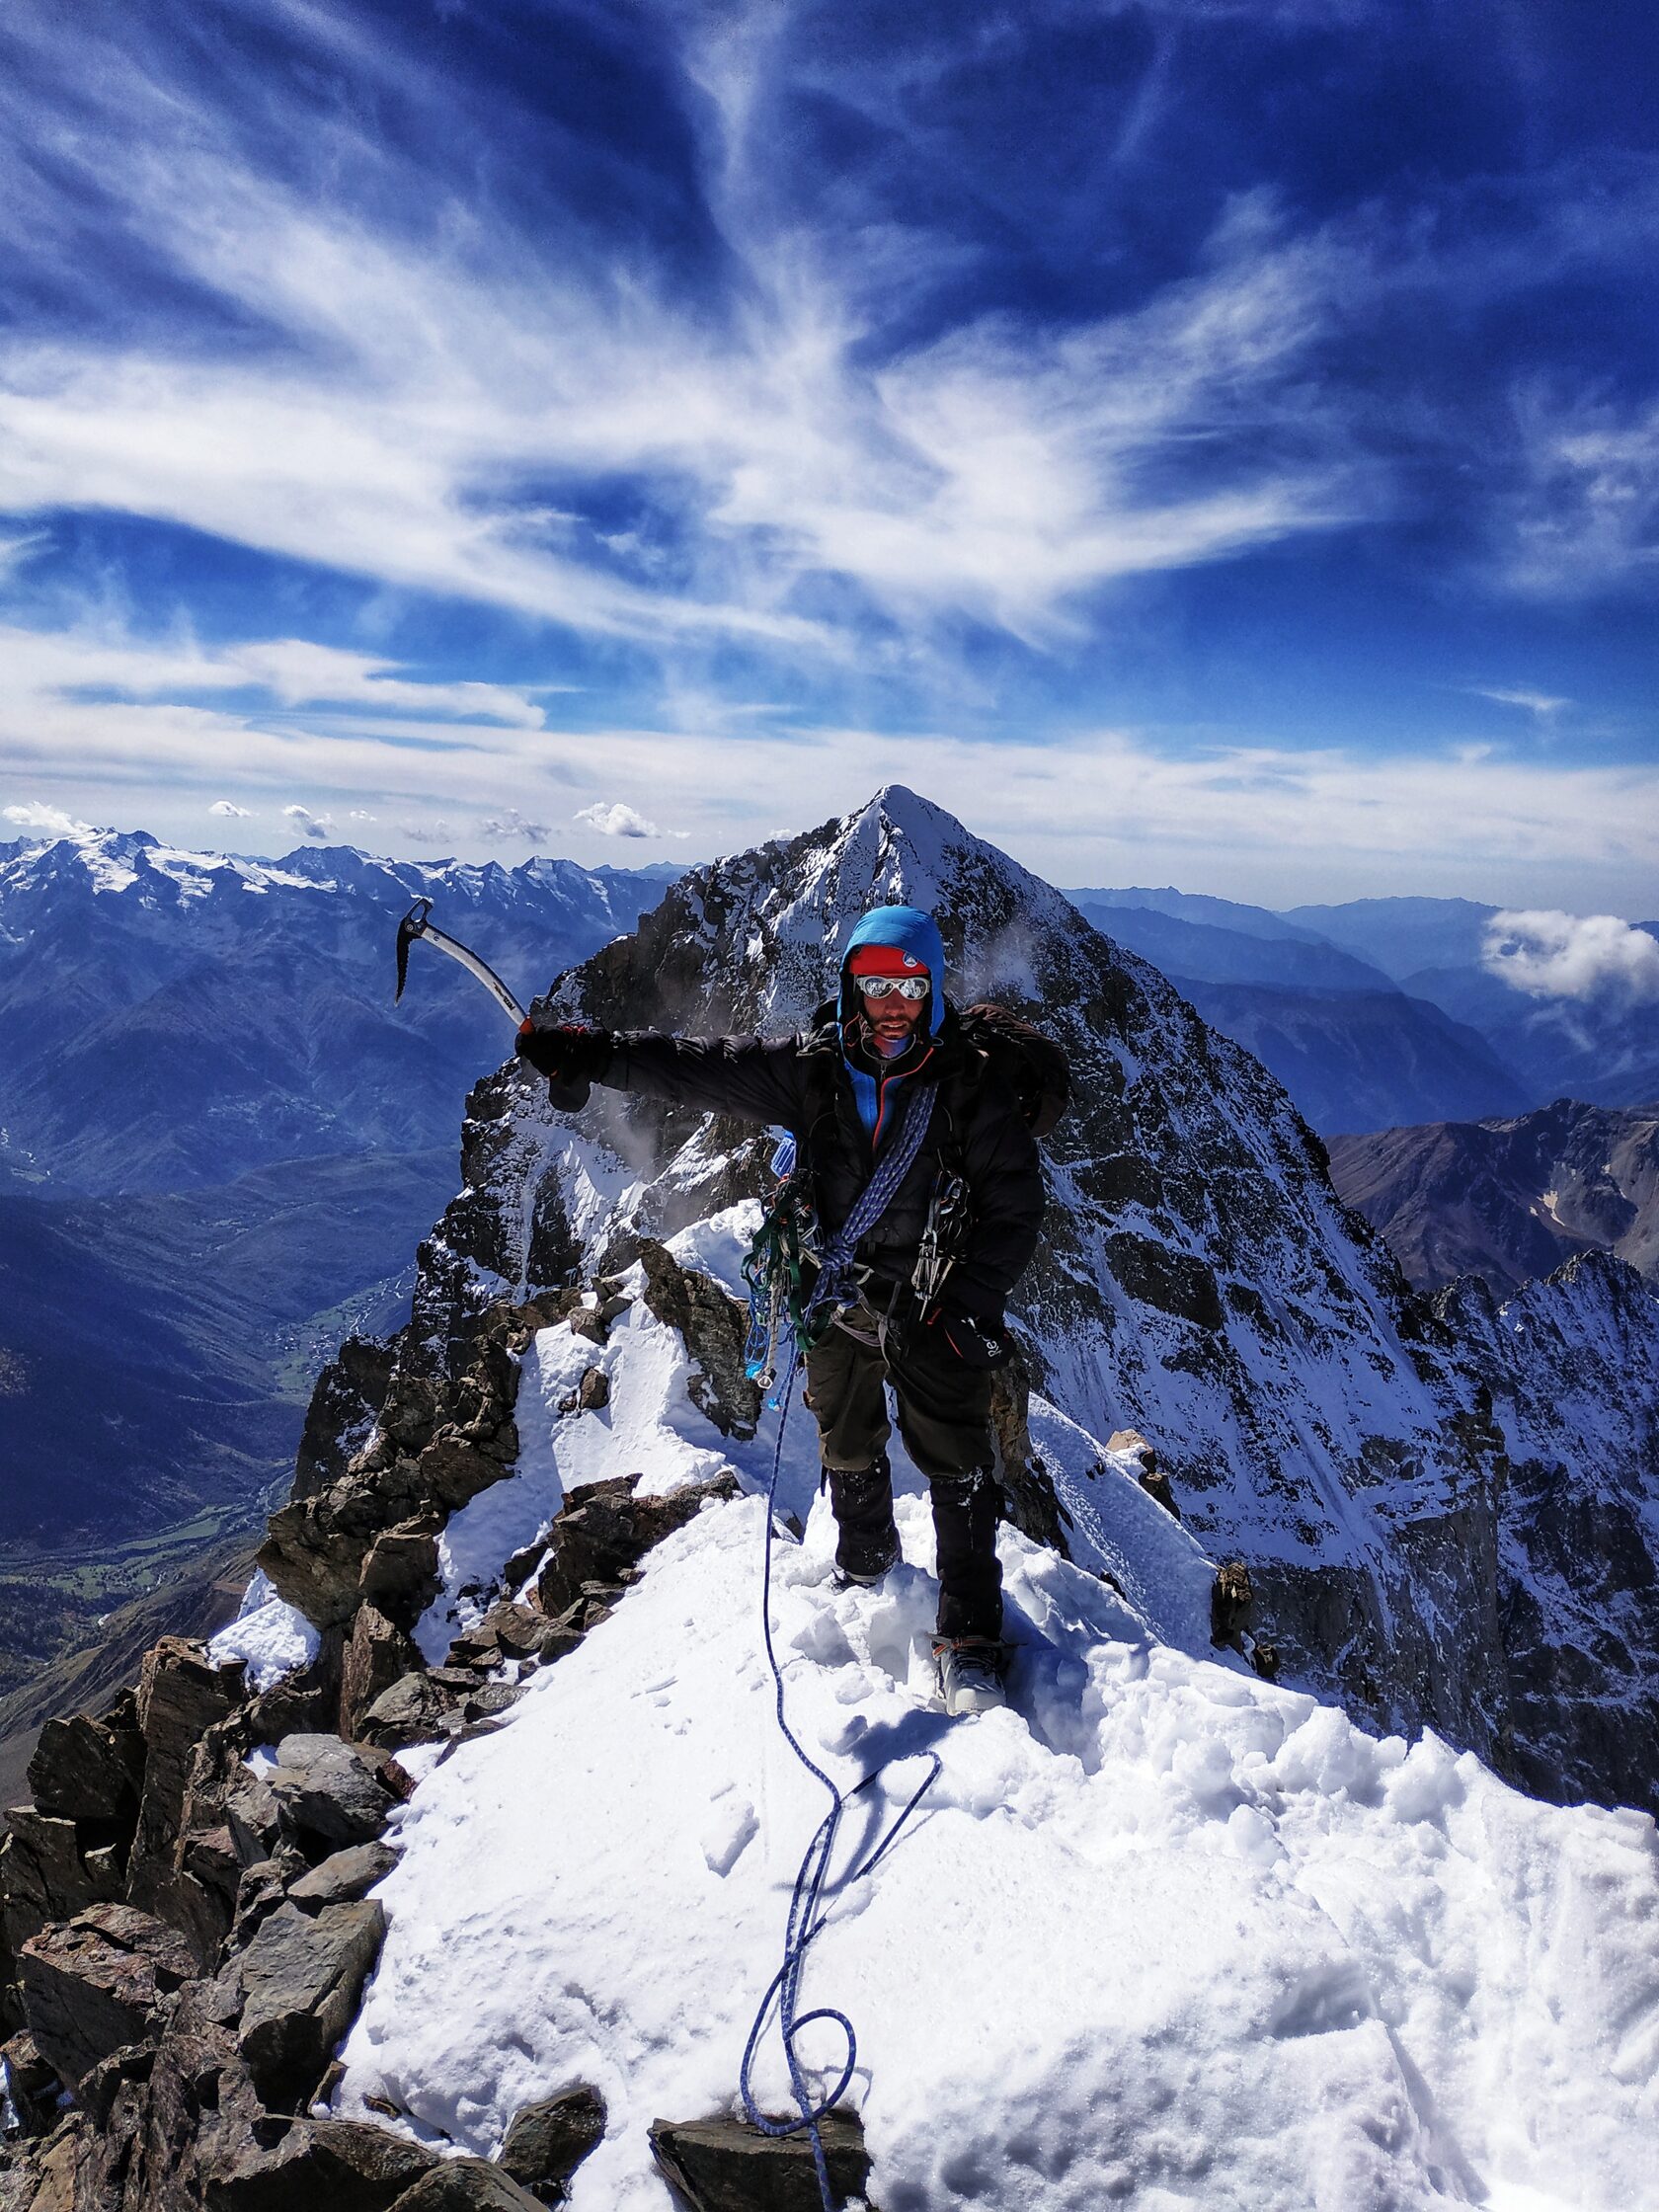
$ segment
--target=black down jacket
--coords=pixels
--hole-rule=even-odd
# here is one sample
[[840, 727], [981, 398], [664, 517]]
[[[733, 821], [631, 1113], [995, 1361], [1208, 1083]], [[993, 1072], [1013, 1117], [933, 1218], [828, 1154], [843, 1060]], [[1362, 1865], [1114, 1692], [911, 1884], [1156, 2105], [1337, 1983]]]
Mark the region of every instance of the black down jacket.
[[[981, 1318], [995, 1318], [1036, 1248], [1045, 1201], [1038, 1148], [1012, 1092], [960, 1034], [953, 1009], [948, 1010], [936, 1042], [913, 1050], [887, 1070], [911, 1083], [937, 1084], [938, 1094], [921, 1151], [879, 1224], [859, 1246], [858, 1259], [871, 1270], [870, 1300], [885, 1305], [892, 1287], [908, 1283], [941, 1167], [963, 1174], [970, 1194], [971, 1231], [949, 1279], [945, 1302]], [[740, 1036], [701, 1041], [655, 1032], [618, 1033], [602, 1081], [616, 1087], [790, 1130], [809, 1166], [820, 1220], [830, 1234], [843, 1224], [870, 1177], [875, 1157], [857, 1106], [832, 1006], [826, 1005], [812, 1028], [784, 1041]], [[890, 1115], [881, 1149], [889, 1144], [898, 1114]]]

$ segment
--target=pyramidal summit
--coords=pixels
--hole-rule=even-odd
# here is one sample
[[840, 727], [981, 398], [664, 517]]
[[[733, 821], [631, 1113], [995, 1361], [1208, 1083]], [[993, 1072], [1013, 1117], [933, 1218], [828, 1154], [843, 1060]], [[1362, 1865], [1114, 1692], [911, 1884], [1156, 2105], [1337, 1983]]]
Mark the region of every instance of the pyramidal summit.
[[[800, 1031], [833, 992], [848, 932], [876, 905], [923, 908], [941, 930], [949, 995], [1008, 1007], [1065, 1048], [1072, 1107], [1044, 1145], [1044, 1236], [1008, 1315], [1018, 1354], [995, 1386], [1008, 1702], [964, 1720], [938, 1708], [928, 1653], [938, 1567], [924, 1480], [893, 1443], [902, 1560], [873, 1588], [839, 1578], [810, 1412], [748, 1373], [744, 1260], [763, 1217], [775, 1134], [602, 1086], [573, 1115], [514, 1058], [467, 1098], [456, 1194], [420, 1247], [412, 1320], [388, 1343], [348, 1342], [318, 1384], [290, 1496], [272, 1518], [240, 1619], [205, 1647], [165, 1637], [113, 1707], [47, 1725], [0, 1858], [2, 2212], [574, 2207], [577, 2212], [797, 2206], [1244, 2212], [1615, 2212], [1649, 2202], [1659, 2119], [1659, 1298], [1621, 1260], [1588, 1254], [1504, 1304], [1466, 1281], [1429, 1302], [1331, 1187], [1323, 1147], [1267, 1070], [1062, 897], [927, 800], [895, 784], [848, 817], [688, 872], [633, 929], [546, 983], [537, 1021], [708, 1036]], [[806, 1930], [790, 1906], [831, 1793], [843, 1803]], [[768, 1996], [781, 1972], [800, 2032], [786, 2044]]]

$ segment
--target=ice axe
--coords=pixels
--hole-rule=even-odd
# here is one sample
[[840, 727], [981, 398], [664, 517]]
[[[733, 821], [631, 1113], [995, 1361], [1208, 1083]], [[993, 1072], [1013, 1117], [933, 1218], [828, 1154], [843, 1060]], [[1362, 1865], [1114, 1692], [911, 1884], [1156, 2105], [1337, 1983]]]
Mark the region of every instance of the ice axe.
[[[531, 1027], [529, 1017], [505, 984], [481, 957], [430, 921], [433, 901], [420, 897], [399, 923], [397, 938], [397, 987], [394, 1002], [400, 1001], [406, 986], [410, 945], [422, 938], [452, 958], [479, 982], [520, 1030]], [[549, 1092], [552, 1103], [562, 1111], [577, 1112], [587, 1105], [592, 1085], [585, 1079], [569, 1086], [550, 1079]]]

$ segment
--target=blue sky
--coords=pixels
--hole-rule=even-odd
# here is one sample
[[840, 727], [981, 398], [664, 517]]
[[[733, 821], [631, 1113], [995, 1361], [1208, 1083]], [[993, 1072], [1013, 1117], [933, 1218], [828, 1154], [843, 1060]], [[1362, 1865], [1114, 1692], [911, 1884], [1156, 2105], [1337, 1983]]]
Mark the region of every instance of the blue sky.
[[1659, 20], [1623, 0], [1180, 0], [727, 7], [241, 0], [163, 8], [149, 0], [8, 0], [0, 24], [0, 795], [17, 829], [66, 815], [261, 851], [334, 835], [381, 849], [680, 860], [823, 819], [900, 777], [1061, 882], [1168, 882], [1275, 904], [1411, 890], [1643, 915], [1659, 908]]

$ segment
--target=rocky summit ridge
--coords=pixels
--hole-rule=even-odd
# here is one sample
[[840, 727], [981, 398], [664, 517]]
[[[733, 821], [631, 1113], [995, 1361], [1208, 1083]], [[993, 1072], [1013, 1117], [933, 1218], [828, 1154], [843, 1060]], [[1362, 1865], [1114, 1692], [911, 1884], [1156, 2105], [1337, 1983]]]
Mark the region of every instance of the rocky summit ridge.
[[[371, 2033], [337, 2060], [386, 1938], [382, 1890], [426, 1779], [446, 1769], [450, 1803], [524, 1699], [635, 1615], [641, 1578], [707, 1572], [735, 1576], [732, 1514], [752, 1514], [771, 1450], [758, 1393], [745, 1376], [733, 1265], [769, 1146], [754, 1131], [600, 1092], [574, 1123], [513, 1062], [474, 1086], [462, 1138], [462, 1189], [421, 1248], [412, 1322], [389, 1346], [349, 1345], [319, 1383], [290, 1500], [272, 1520], [244, 1621], [209, 1650], [166, 1638], [112, 1708], [49, 1726], [0, 1856], [0, 2018], [6, 2029], [0, 2212], [254, 2212], [307, 2202], [365, 2212], [555, 2202], [583, 2158], [618, 2155], [603, 2086], [564, 2073], [516, 2104], [489, 2053], [489, 2126], [462, 2119], [365, 2071], [397, 1992], [421, 1981], [420, 1936], [386, 1966]], [[1326, 1749], [1285, 1754], [1283, 1788], [1306, 1790], [1316, 1831], [1345, 1792], [1424, 1821], [1473, 1785], [1441, 1745], [1413, 1769], [1398, 1738], [1367, 1751], [1339, 1712], [1414, 1737], [1427, 1728], [1546, 1798], [1652, 1805], [1659, 1489], [1652, 1459], [1659, 1301], [1615, 1259], [1579, 1260], [1506, 1308], [1467, 1287], [1430, 1306], [1329, 1186], [1322, 1147], [1269, 1074], [1053, 891], [921, 798], [895, 785], [840, 822], [691, 872], [637, 928], [557, 980], [547, 1010], [621, 1027], [790, 1029], [824, 996], [851, 920], [884, 899], [927, 905], [941, 921], [954, 995], [994, 997], [1042, 1021], [1071, 1055], [1079, 1100], [1049, 1146], [1050, 1221], [1016, 1313], [1024, 1370], [1003, 1388], [997, 1422], [1023, 1601], [1061, 1652], [1095, 1608], [1121, 1637], [1124, 1698], [1165, 1647], [1221, 1668], [1218, 1709], [1287, 1745], [1304, 1724]], [[740, 2127], [687, 2109], [653, 2133], [657, 2164], [692, 2205], [810, 2204], [798, 2143], [775, 2172]], [[1100, 1765], [1080, 1659], [1033, 1675], [1032, 1727], [1067, 1775]], [[1248, 1809], [1233, 1755], [1205, 1739], [1180, 1787], [1223, 1817]], [[812, 1599], [810, 1546], [797, 1575], [806, 1660], [833, 1669], [842, 1635]], [[702, 1844], [712, 1879], [740, 1863], [750, 1831], [726, 1812]], [[1652, 1829], [1627, 1813], [1595, 1834], [1634, 1868]], [[804, 1422], [794, 1431], [787, 1496], [805, 1519], [814, 1494]], [[1321, 2030], [1353, 2011], [1337, 1984], [1307, 2001]], [[867, 2166], [852, 2120], [835, 2150], [850, 2188]], [[1444, 2202], [1430, 2128], [1417, 2203]]]

